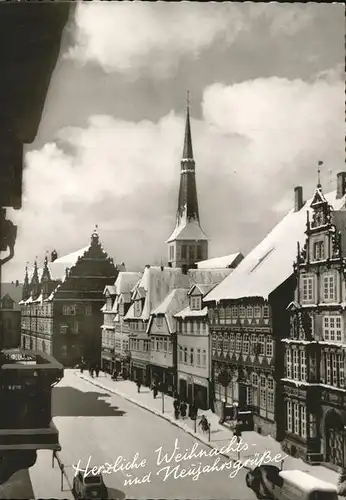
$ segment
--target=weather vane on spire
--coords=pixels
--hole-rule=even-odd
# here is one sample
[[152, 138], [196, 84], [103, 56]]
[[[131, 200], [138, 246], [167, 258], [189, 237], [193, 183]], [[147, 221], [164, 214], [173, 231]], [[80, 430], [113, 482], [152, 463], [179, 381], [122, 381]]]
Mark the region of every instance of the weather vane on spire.
[[188, 109], [190, 105], [190, 92], [191, 91], [187, 90], [187, 105]]
[[318, 167], [317, 171], [318, 175], [318, 187], [321, 187], [320, 176], [321, 171], [320, 168], [323, 164], [323, 161], [319, 160], [318, 163]]

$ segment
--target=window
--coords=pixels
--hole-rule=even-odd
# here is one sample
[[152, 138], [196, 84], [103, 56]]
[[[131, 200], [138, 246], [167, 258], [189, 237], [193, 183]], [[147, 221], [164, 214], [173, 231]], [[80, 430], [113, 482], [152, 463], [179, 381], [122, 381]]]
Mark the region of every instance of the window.
[[253, 317], [253, 307], [251, 306], [247, 306], [247, 318], [250, 319]]
[[323, 276], [323, 284], [324, 296], [324, 300], [335, 300], [335, 276], [333, 275], [327, 275]]
[[260, 318], [261, 316], [261, 306], [257, 305], [254, 308], [254, 317], [256, 318]]
[[335, 386], [339, 385], [338, 384], [338, 367], [337, 358], [335, 353], [333, 353], [332, 355], [331, 353], [332, 363], [332, 384]]
[[64, 357], [68, 356], [67, 355], [67, 347], [66, 345], [62, 345], [61, 348], [61, 355]]
[[269, 319], [269, 306], [263, 306], [263, 318], [265, 319]]
[[179, 346], [179, 362], [182, 363], [183, 361], [183, 350], [181, 346]]
[[161, 353], [163, 349], [163, 339], [161, 338], [159, 338], [159, 349], [158, 349]]
[[197, 247], [197, 260], [201, 260], [202, 258], [202, 247], [203, 246], [199, 245]]
[[325, 341], [342, 342], [342, 333], [341, 320], [341, 316], [324, 316], [323, 321], [323, 335]]
[[219, 310], [219, 318], [220, 324], [225, 324], [225, 309], [222, 307], [220, 307]]
[[324, 242], [322, 241], [318, 241], [320, 242], [315, 242], [313, 245], [313, 259], [316, 260], [320, 260], [324, 259]]
[[69, 326], [65, 324], [61, 324], [60, 327], [60, 333], [63, 334], [67, 334], [68, 327]]
[[223, 338], [221, 333], [219, 333], [218, 336], [217, 349], [218, 351], [222, 351], [223, 343]]
[[264, 335], [259, 335], [258, 340], [258, 354], [261, 356], [265, 355], [264, 354]]
[[76, 306], [74, 305], [63, 305], [62, 310], [62, 314], [65, 315], [75, 315], [76, 313]]
[[158, 328], [161, 328], [163, 325], [163, 318], [162, 316], [158, 316], [157, 318], [156, 316], [156, 324]]
[[266, 384], [266, 377], [263, 375], [261, 375], [260, 380], [260, 406], [262, 409], [266, 409], [266, 399], [267, 395]]
[[206, 368], [207, 366], [207, 356], [206, 351], [207, 350], [203, 349], [202, 356], [202, 364], [203, 368]]
[[231, 309], [228, 305], [225, 309], [225, 314], [226, 322], [229, 322], [231, 318]]
[[234, 352], [235, 348], [235, 337], [233, 333], [231, 333], [229, 339], [229, 350], [230, 352]]
[[292, 401], [287, 401], [286, 404], [286, 410], [287, 424], [286, 422], [288, 432], [293, 432], [292, 421]]
[[79, 324], [76, 320], [73, 324], [73, 332], [74, 334], [78, 334], [79, 332]]
[[303, 287], [303, 291], [302, 295], [303, 301], [312, 301], [313, 299], [313, 277], [309, 276], [305, 276], [302, 280]]
[[297, 349], [293, 349], [293, 379], [295, 380], [299, 380], [299, 360], [298, 353]]
[[245, 318], [246, 312], [245, 306], [240, 306], [239, 309], [239, 317], [241, 318]]
[[174, 259], [174, 247], [172, 244], [170, 247], [170, 261], [173, 261]]
[[243, 339], [243, 353], [245, 354], [249, 354], [249, 336], [248, 334], [244, 334]]
[[272, 357], [273, 355], [273, 339], [269, 337], [267, 337], [266, 340], [266, 356], [268, 357]]
[[331, 385], [331, 355], [328, 353], [325, 354], [325, 359], [326, 377], [326, 383], [329, 385]]
[[300, 434], [300, 405], [297, 403], [293, 403], [294, 413], [294, 433], [298, 435]]
[[229, 346], [229, 342], [228, 335], [226, 334], [224, 335], [223, 344], [223, 352], [225, 355], [228, 351]]
[[187, 347], [185, 347], [184, 350], [184, 363], [187, 364]]
[[238, 333], [236, 336], [236, 352], [239, 353], [241, 352], [242, 342], [242, 338], [241, 334]]
[[165, 338], [163, 342], [163, 348], [164, 352], [167, 352], [167, 348], [168, 344], [167, 343], [167, 339]]
[[238, 318], [238, 307], [236, 306], [232, 306], [231, 310], [232, 316], [233, 320], [234, 319]]
[[251, 354], [256, 354], [257, 346], [257, 338], [255, 334], [252, 334], [251, 337]]
[[201, 349], [197, 349], [196, 362], [197, 366], [199, 367], [201, 364]]
[[274, 381], [272, 377], [268, 377], [268, 381], [267, 382], [268, 386], [267, 399], [267, 405], [268, 411], [273, 412], [274, 410]]
[[217, 337], [216, 333], [213, 333], [212, 336], [212, 349], [214, 352], [217, 348]]
[[200, 310], [201, 308], [201, 297], [191, 297], [191, 299], [190, 306], [192, 310]]
[[307, 379], [307, 375], [306, 358], [306, 354], [305, 350], [301, 350], [300, 353], [300, 372], [301, 370], [300, 376], [300, 380], [305, 382]]
[[344, 355], [340, 354], [338, 356], [339, 375], [339, 386], [342, 388], [346, 387], [345, 386], [345, 382], [344, 363], [343, 356]]
[[187, 252], [186, 245], [182, 245], [181, 250], [181, 258], [184, 260], [186, 260]]

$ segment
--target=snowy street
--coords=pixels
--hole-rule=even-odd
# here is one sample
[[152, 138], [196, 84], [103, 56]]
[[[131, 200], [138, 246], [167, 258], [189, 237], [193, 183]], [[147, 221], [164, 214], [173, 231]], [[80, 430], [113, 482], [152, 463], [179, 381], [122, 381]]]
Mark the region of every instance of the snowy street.
[[[74, 471], [73, 466], [79, 464], [83, 469], [91, 456], [90, 466], [97, 466], [117, 463], [118, 470], [121, 463], [134, 462], [139, 467], [126, 471], [119, 471], [104, 475], [111, 498], [196, 499], [212, 499], [253, 500], [255, 497], [245, 484], [245, 470], [240, 470], [233, 479], [228, 476], [234, 469], [201, 473], [197, 481], [191, 476], [181, 478], [192, 467], [197, 474], [199, 464], [212, 466], [218, 456], [191, 459], [175, 463], [173, 458], [169, 463], [165, 463], [164, 454], [172, 455], [177, 438], [181, 453], [190, 452], [196, 442], [195, 453], [203, 449], [209, 454], [211, 450], [180, 429], [114, 394], [107, 393], [78, 377], [71, 371], [66, 371], [64, 379], [53, 391], [53, 409], [54, 421], [59, 430], [62, 449], [60, 456], [65, 465], [66, 471], [72, 482]], [[125, 479], [134, 479], [134, 477], [148, 479], [142, 484], [124, 485]], [[221, 456], [218, 467], [227, 460]], [[161, 456], [156, 451], [162, 446]], [[47, 485], [47, 496], [49, 496], [49, 485]], [[163, 467], [171, 467], [169, 471]], [[46, 467], [52, 467], [49, 462]], [[140, 463], [145, 466], [139, 468]], [[163, 463], [158, 464], [161, 458]]]

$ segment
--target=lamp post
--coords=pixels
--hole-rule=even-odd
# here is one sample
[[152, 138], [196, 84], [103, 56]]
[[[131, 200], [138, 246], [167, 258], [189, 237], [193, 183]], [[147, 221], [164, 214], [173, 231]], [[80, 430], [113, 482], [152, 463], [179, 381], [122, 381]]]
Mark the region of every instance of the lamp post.
[[164, 415], [164, 393], [162, 390], [162, 412]]

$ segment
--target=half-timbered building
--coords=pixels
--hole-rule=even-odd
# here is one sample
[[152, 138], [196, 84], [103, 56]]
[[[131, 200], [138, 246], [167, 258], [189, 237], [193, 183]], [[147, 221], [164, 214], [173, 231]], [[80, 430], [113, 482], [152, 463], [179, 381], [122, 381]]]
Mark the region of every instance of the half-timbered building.
[[285, 436], [283, 444], [285, 451], [313, 463], [325, 462], [335, 467], [343, 466], [345, 458], [346, 400], [345, 367], [346, 339], [345, 335], [346, 315], [345, 309], [346, 299], [346, 216], [345, 197], [346, 173], [340, 173], [338, 177], [337, 192], [324, 195], [319, 183], [314, 196], [307, 204], [306, 238], [304, 248], [299, 243], [295, 265], [296, 287], [294, 301], [289, 305], [290, 319], [290, 333], [283, 341], [285, 352], [285, 374], [282, 380], [284, 400], [285, 424]]

